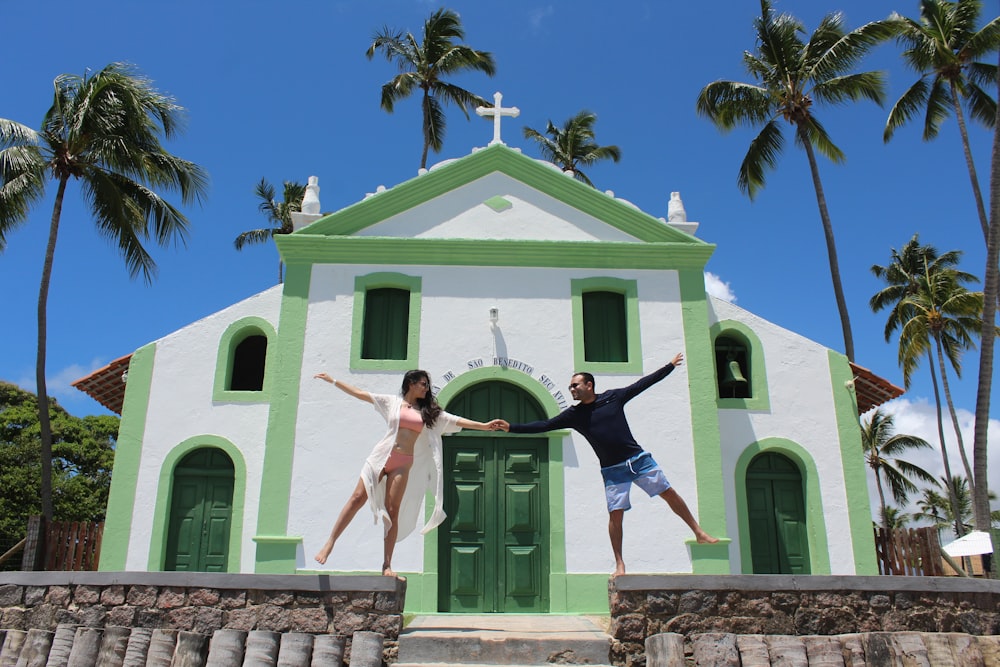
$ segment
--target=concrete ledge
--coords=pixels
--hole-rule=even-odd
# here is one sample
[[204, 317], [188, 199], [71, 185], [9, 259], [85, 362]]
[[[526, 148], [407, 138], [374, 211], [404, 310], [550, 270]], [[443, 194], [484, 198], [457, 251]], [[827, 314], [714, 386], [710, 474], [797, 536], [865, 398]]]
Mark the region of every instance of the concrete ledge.
[[402, 593], [405, 589], [405, 582], [397, 578], [372, 575], [346, 575], [338, 576], [314, 574], [274, 575], [194, 572], [45, 572], [0, 572], [0, 585], [9, 584], [25, 586], [51, 586], [84, 585], [88, 586], [137, 585], [177, 587], [328, 592], [349, 592], [360, 591]]

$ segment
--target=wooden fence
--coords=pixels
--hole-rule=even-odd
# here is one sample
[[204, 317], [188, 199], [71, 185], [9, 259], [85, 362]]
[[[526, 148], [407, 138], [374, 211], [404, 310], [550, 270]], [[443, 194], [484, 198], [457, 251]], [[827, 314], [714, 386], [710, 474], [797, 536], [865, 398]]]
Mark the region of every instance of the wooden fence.
[[888, 530], [876, 527], [874, 533], [877, 558], [880, 575], [929, 576], [943, 576], [942, 555], [937, 530], [931, 527]]
[[58, 522], [54, 521], [49, 523], [46, 540], [46, 551], [45, 570], [93, 571], [97, 569], [104, 524], [85, 522]]

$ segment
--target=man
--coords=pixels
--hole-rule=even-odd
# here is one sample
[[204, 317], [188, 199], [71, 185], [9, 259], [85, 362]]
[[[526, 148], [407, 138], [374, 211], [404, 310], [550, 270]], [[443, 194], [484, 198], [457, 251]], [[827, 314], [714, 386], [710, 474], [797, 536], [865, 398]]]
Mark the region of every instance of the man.
[[630, 489], [634, 482], [650, 496], [659, 495], [680, 518], [690, 527], [699, 543], [715, 543], [719, 540], [703, 530], [682, 498], [671, 486], [650, 453], [643, 450], [632, 435], [623, 410], [627, 402], [664, 378], [683, 362], [683, 355], [679, 352], [670, 363], [626, 387], [595, 394], [595, 381], [591, 373], [575, 373], [568, 388], [573, 398], [578, 402], [551, 419], [522, 424], [510, 424], [502, 420], [496, 420], [500, 429], [514, 433], [537, 433], [571, 427], [585, 437], [598, 457], [604, 481], [609, 515], [609, 535], [616, 563], [614, 576], [626, 573], [622, 555], [623, 513], [630, 508]]

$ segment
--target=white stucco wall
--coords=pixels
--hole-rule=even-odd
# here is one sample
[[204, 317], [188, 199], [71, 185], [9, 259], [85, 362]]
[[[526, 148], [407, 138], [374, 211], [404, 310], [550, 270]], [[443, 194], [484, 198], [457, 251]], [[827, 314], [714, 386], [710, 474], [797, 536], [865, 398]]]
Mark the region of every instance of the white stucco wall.
[[168, 492], [159, 486], [163, 463], [170, 451], [188, 439], [204, 435], [214, 435], [232, 442], [243, 455], [247, 471], [243, 534], [244, 539], [241, 551], [241, 572], [253, 572], [255, 544], [250, 540], [256, 527], [265, 437], [269, 407], [267, 403], [213, 404], [213, 388], [221, 336], [232, 323], [242, 318], [253, 316], [265, 319], [277, 330], [281, 287], [276, 286], [157, 340], [146, 423], [143, 434], [141, 459], [137, 475], [136, 494], [126, 565], [127, 570], [147, 570], [149, 565], [149, 550], [154, 524], [152, 516], [158, 494]]
[[[530, 364], [534, 382], [543, 374], [552, 378], [568, 400], [567, 384], [574, 370], [570, 280], [596, 276], [638, 279], [645, 373], [657, 369], [684, 348], [676, 281], [650, 271], [591, 272], [557, 269], [482, 269], [462, 267], [407, 267], [404, 273], [422, 278], [422, 298], [420, 367], [428, 371], [440, 389], [448, 372], [459, 378], [475, 359], [491, 366], [494, 354]], [[397, 393], [402, 373], [350, 372], [349, 346], [355, 276], [383, 270], [380, 266], [318, 266], [313, 272], [303, 363], [289, 533], [305, 537], [305, 566], [312, 567], [311, 557], [326, 538], [337, 513], [356, 484], [363, 461], [383, 432], [384, 424], [371, 407], [311, 377], [319, 370], [373, 392]], [[609, 572], [613, 567], [606, 529], [606, 508], [597, 459], [584, 439], [575, 433], [564, 441], [564, 477], [568, 497], [565, 514], [567, 567], [568, 572]], [[630, 403], [629, 413], [636, 438], [668, 464], [668, 473], [691, 504], [697, 502], [691, 446], [687, 388], [683, 369]], [[689, 531], [659, 500], [652, 501], [639, 491], [626, 529], [626, 553], [634, 571], [690, 571], [690, 560], [683, 540]], [[344, 571], [375, 569], [381, 561], [381, 527], [373, 527], [371, 513], [365, 508], [346, 531], [326, 568]], [[417, 533], [398, 545], [393, 566], [402, 571], [422, 571], [424, 539]], [[600, 376], [599, 389], [627, 385], [638, 376]], [[499, 334], [495, 339], [487, 319], [490, 307], [499, 307]], [[310, 484], [318, 469], [322, 471], [323, 484]]]
[[[770, 405], [769, 411], [719, 409], [719, 420], [726, 494], [727, 521], [734, 533], [736, 528], [735, 468], [737, 460], [747, 447], [766, 438], [781, 438], [792, 441], [806, 450], [815, 463], [819, 478], [832, 574], [854, 574], [854, 558], [846, 496], [843, 466], [834, 401], [834, 392], [848, 389], [832, 386], [827, 348], [767, 321], [731, 303], [712, 298], [710, 302], [710, 323], [731, 320], [743, 323], [757, 335], [764, 350]], [[733, 572], [740, 571], [739, 543], [735, 540], [730, 553]]]

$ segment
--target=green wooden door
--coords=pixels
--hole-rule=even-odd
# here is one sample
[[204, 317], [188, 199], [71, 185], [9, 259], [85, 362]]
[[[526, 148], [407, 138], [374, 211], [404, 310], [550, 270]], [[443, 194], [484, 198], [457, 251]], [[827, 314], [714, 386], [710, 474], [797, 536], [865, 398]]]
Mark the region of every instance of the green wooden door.
[[[439, 606], [441, 611], [478, 613], [485, 612], [545, 612], [549, 606], [548, 438], [473, 433], [445, 438], [444, 453], [446, 522], [438, 528], [439, 560]], [[481, 421], [500, 415], [513, 421], [540, 419], [543, 415], [535, 400], [509, 383], [490, 382], [474, 386], [456, 397], [447, 407], [450, 412]]]
[[809, 574], [810, 568], [807, 527], [801, 475], [793, 462], [780, 454], [766, 453], [755, 458], [748, 467], [746, 483], [752, 565], [754, 574]]
[[234, 480], [234, 470], [232, 462], [224, 452], [212, 448], [203, 448], [189, 454], [182, 460], [174, 472], [165, 561], [165, 570], [225, 572], [227, 567]]

